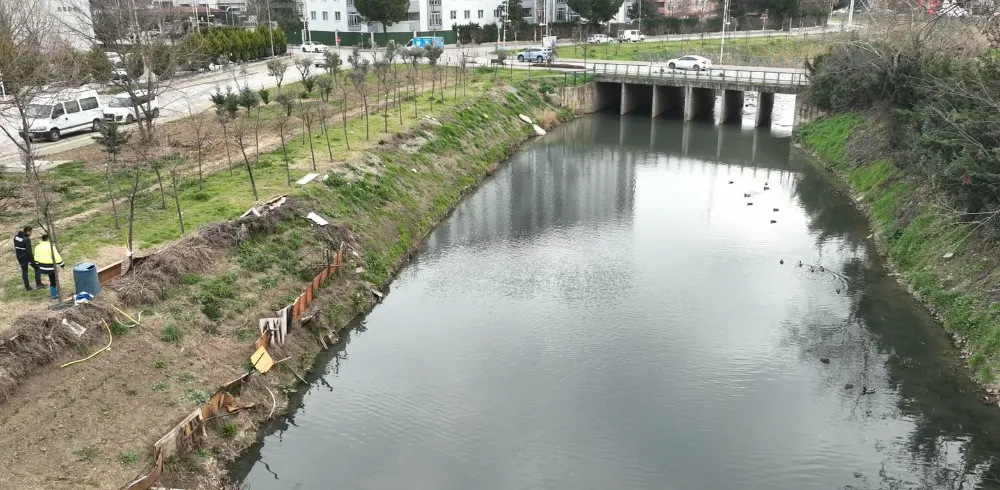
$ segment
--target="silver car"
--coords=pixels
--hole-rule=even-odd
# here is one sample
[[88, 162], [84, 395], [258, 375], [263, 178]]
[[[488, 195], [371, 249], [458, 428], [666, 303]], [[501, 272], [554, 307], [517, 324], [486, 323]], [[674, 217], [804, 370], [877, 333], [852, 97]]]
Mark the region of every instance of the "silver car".
[[530, 48], [517, 54], [517, 59], [519, 62], [532, 61], [541, 62], [554, 60], [554, 56], [552, 50], [549, 48]]

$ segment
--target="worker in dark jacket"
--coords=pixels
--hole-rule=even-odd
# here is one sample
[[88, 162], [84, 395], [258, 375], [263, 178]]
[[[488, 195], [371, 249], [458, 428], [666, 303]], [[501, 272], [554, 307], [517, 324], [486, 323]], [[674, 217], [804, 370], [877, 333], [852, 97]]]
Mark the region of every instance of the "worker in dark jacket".
[[30, 236], [31, 236], [33, 228], [30, 226], [26, 226], [20, 232], [19, 230], [13, 240], [14, 252], [21, 269], [22, 278], [25, 289], [29, 291], [33, 289], [30, 286], [28, 272], [29, 266], [34, 268], [34, 272], [36, 287], [40, 289], [44, 287], [40, 278], [40, 273], [35, 264]]
[[43, 234], [39, 243], [34, 248], [33, 253], [33, 257], [38, 269], [43, 273], [47, 275], [49, 279], [49, 288], [50, 294], [53, 299], [57, 299], [57, 281], [55, 267], [65, 268], [64, 262], [58, 250], [53, 243], [49, 243], [49, 234]]

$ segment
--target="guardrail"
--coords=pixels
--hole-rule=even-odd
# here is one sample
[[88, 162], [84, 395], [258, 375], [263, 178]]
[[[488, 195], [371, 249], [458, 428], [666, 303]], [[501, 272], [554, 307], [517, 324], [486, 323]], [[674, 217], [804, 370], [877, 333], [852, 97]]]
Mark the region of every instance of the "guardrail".
[[715, 81], [727, 81], [743, 83], [752, 83], [787, 86], [809, 86], [809, 79], [807, 74], [803, 72], [792, 72], [761, 70], [731, 69], [687, 70], [671, 69], [663, 65], [635, 65], [600, 63], [594, 65], [590, 72], [596, 76], [612, 76], [654, 79], [673, 79]]

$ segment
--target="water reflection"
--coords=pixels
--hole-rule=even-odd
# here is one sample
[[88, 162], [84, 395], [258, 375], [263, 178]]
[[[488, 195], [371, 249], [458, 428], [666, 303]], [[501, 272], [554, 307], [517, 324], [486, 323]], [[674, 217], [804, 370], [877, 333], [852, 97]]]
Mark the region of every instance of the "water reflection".
[[302, 407], [273, 430], [236, 471], [257, 490], [297, 488], [463, 488], [904, 489], [998, 488], [996, 408], [982, 404], [942, 330], [885, 273], [867, 238], [865, 219], [823, 173], [767, 132], [644, 118], [599, 115], [578, 120], [525, 147], [430, 236], [417, 260], [403, 271], [385, 302], [360, 322], [314, 384], [302, 394]]

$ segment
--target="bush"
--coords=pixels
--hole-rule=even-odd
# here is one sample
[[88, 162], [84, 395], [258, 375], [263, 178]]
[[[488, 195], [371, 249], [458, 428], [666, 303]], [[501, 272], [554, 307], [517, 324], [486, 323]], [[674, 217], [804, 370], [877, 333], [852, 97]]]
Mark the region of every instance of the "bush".
[[270, 100], [270, 91], [266, 88], [261, 88], [257, 93], [260, 100], [265, 106], [269, 104]]

